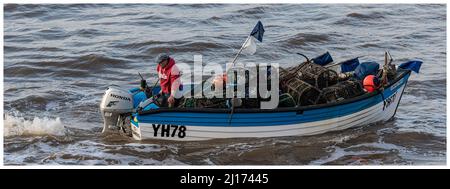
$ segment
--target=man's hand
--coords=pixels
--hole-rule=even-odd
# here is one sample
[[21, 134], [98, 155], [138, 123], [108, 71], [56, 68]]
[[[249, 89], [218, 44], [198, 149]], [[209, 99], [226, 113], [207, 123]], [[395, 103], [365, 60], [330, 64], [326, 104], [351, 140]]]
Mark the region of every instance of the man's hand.
[[173, 106], [175, 102], [175, 99], [173, 95], [170, 95], [170, 97], [168, 99], [169, 106]]

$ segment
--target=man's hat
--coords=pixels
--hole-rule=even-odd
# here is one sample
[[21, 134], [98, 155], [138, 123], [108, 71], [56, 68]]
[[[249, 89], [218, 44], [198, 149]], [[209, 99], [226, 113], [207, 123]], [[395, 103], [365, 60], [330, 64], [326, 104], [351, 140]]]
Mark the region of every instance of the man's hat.
[[158, 64], [165, 60], [169, 59], [169, 55], [166, 53], [162, 53], [158, 54], [158, 55], [155, 60], [156, 63]]

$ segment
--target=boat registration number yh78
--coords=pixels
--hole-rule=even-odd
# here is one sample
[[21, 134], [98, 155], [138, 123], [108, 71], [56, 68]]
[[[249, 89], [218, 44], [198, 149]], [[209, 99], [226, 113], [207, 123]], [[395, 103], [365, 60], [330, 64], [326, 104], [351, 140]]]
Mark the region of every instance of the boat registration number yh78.
[[157, 136], [164, 137], [173, 137], [184, 138], [186, 135], [186, 126], [173, 125], [167, 124], [152, 124], [153, 129], [154, 137], [159, 137]]

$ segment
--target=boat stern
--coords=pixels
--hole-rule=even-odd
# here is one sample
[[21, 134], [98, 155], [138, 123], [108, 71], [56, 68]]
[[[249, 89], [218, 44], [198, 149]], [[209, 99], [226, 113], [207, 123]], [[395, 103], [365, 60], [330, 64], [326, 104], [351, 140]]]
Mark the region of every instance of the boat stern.
[[130, 125], [131, 129], [131, 132], [133, 139], [138, 140], [142, 140], [142, 136], [140, 126], [139, 128], [138, 114], [133, 114], [130, 121], [131, 127]]

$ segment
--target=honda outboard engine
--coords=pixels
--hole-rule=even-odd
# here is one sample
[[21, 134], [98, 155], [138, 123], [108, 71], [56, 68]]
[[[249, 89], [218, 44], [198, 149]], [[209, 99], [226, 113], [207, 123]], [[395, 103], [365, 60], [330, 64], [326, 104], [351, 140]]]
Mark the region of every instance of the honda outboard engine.
[[120, 129], [119, 123], [133, 111], [133, 101], [132, 94], [125, 90], [119, 88], [113, 87], [109, 87], [105, 92], [102, 100], [100, 104], [100, 108], [101, 112], [104, 122], [103, 133], [109, 131], [116, 130], [116, 131]]

